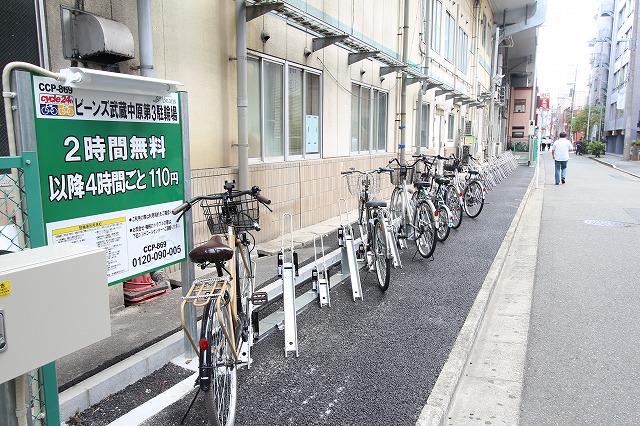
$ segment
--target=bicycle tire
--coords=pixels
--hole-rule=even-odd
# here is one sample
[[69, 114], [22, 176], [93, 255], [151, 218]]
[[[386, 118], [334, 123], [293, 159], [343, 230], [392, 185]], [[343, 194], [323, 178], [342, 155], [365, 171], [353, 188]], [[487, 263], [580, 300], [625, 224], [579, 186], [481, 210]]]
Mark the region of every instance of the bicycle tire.
[[391, 260], [387, 252], [386, 237], [382, 223], [380, 220], [376, 220], [374, 226], [373, 235], [373, 243], [372, 247], [374, 255], [375, 269], [376, 274], [380, 290], [385, 291], [388, 289], [390, 280]]
[[[238, 312], [248, 312], [249, 307], [248, 305], [248, 301], [251, 296], [251, 281], [253, 278], [253, 272], [252, 270], [253, 266], [250, 260], [250, 251], [248, 246], [241, 245], [235, 250], [236, 259], [235, 263], [237, 286]], [[245, 268], [240, 250], [244, 253], [248, 268]]]
[[416, 234], [415, 242], [417, 247], [418, 252], [424, 259], [432, 256], [435, 249], [437, 239], [436, 236], [435, 221], [428, 203], [424, 202], [419, 202], [415, 210], [414, 223], [414, 231]]
[[444, 242], [448, 237], [450, 232], [449, 221], [449, 213], [448, 208], [444, 205], [438, 206], [439, 224], [437, 232], [437, 238], [439, 242]]
[[460, 227], [464, 213], [464, 209], [459, 196], [459, 192], [454, 185], [448, 185], [445, 192], [446, 202], [452, 214], [453, 218], [453, 228], [457, 229]]
[[[393, 190], [391, 197], [389, 206], [389, 210], [391, 222], [395, 224], [398, 220], [403, 218], [404, 214], [403, 199], [400, 187], [396, 186]], [[404, 227], [404, 220], [400, 220], [400, 224]]]
[[[234, 355], [228, 341], [226, 340], [219, 322], [214, 300], [205, 306], [203, 314], [203, 321], [207, 319], [203, 326], [201, 336], [208, 341], [208, 349], [204, 351], [204, 355], [207, 359], [210, 368], [201, 368], [200, 376], [206, 375], [210, 376], [210, 386], [204, 390], [205, 405], [210, 426], [230, 426], [234, 424], [237, 395], [237, 372]], [[222, 307], [221, 314], [223, 324], [229, 331], [233, 327], [229, 312], [226, 307]]]
[[463, 202], [465, 211], [467, 215], [471, 218], [475, 218], [479, 215], [483, 208], [484, 200], [482, 186], [478, 181], [472, 180], [468, 184], [463, 193]]

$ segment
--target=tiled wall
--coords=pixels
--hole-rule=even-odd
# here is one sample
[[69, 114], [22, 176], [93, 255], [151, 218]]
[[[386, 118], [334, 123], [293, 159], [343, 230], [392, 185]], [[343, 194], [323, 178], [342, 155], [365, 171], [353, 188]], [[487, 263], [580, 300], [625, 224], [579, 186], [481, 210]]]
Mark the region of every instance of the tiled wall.
[[[261, 231], [253, 233], [258, 243], [281, 237], [283, 214], [288, 213], [292, 215], [294, 229], [300, 229], [339, 215], [340, 211], [339, 198], [346, 198], [347, 205], [342, 204], [342, 212], [357, 209], [357, 199], [347, 191], [345, 178], [339, 173], [352, 167], [363, 170], [367, 170], [379, 167], [385, 167], [393, 154], [383, 155], [359, 156], [345, 158], [310, 160], [259, 165], [250, 165], [249, 170], [249, 183], [260, 187], [263, 195], [271, 200], [272, 212], [261, 206], [260, 211], [260, 219]], [[237, 168], [217, 168], [202, 170], [192, 170], [192, 188], [194, 196], [223, 192], [224, 181], [237, 180]], [[194, 236], [196, 244], [209, 240], [210, 234], [201, 209], [193, 208]], [[392, 189], [388, 175], [382, 175], [380, 198], [389, 199]], [[176, 270], [179, 266], [171, 266], [170, 271]]]

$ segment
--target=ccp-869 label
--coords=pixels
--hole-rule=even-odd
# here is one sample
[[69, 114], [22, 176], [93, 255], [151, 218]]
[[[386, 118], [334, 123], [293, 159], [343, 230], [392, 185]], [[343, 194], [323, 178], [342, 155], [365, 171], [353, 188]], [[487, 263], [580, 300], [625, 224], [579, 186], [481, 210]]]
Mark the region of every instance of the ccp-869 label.
[[166, 241], [159, 242], [148, 245], [143, 248], [143, 255], [132, 258], [132, 266], [135, 267], [148, 264], [182, 253], [182, 249], [181, 245], [176, 245], [169, 247]]

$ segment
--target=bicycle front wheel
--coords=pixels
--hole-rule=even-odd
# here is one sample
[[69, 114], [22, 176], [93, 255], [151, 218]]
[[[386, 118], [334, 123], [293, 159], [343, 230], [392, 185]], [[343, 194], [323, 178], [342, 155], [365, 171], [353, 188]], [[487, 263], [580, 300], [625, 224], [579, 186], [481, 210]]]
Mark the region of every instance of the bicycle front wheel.
[[234, 355], [231, 346], [225, 337], [223, 329], [230, 333], [233, 327], [228, 308], [225, 303], [221, 303], [219, 316], [214, 301], [205, 306], [202, 319], [207, 322], [203, 325], [203, 337], [207, 340], [208, 348], [202, 349], [201, 360], [204, 355], [206, 366], [201, 367], [200, 376], [207, 375], [210, 379], [210, 386], [204, 390], [205, 403], [210, 426], [230, 426], [234, 424], [237, 395], [237, 372]]
[[436, 225], [431, 211], [427, 202], [420, 202], [416, 207], [414, 219], [414, 232], [417, 234], [415, 240], [419, 254], [425, 258], [432, 256], [436, 245]]
[[383, 225], [381, 221], [377, 220], [374, 226], [373, 250], [374, 256], [375, 268], [380, 290], [385, 291], [388, 289], [390, 280], [391, 260], [388, 255], [387, 251], [386, 238]]
[[[391, 197], [390, 201], [389, 210], [391, 222], [395, 224], [398, 219], [402, 219], [404, 215], [403, 201], [400, 187], [396, 186], [393, 191]], [[404, 224], [401, 222], [402, 226]]]
[[454, 185], [449, 185], [446, 189], [446, 201], [452, 215], [453, 228], [457, 229], [461, 226], [462, 219], [464, 212], [462, 202], [461, 204], [459, 193], [457, 189]]
[[482, 210], [484, 203], [483, 192], [482, 185], [477, 181], [474, 180], [469, 182], [463, 193], [463, 200], [464, 206], [466, 213], [470, 218], [474, 218], [478, 216]]

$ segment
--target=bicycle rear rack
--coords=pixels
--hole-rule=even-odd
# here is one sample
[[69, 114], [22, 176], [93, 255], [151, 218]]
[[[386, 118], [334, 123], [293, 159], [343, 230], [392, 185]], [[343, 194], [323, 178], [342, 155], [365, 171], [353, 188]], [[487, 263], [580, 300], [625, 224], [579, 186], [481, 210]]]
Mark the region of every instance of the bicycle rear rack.
[[196, 353], [199, 354], [199, 350], [185, 323], [185, 318], [184, 309], [187, 303], [191, 303], [195, 307], [203, 307], [213, 299], [224, 296], [225, 285], [231, 280], [226, 277], [214, 277], [197, 279], [193, 283], [187, 294], [182, 297], [182, 301], [180, 309], [181, 317], [181, 326]]
[[[342, 270], [343, 274], [349, 273], [353, 298], [354, 302], [357, 298], [363, 299], [361, 283], [359, 271], [360, 267], [357, 259], [352, 227], [349, 221], [347, 207], [346, 199], [340, 197], [339, 202], [340, 226], [338, 231], [339, 239], [339, 244], [342, 250]], [[342, 207], [344, 204], [346, 223], [343, 219]], [[349, 269], [345, 270], [345, 265]]]
[[[295, 282], [295, 278], [298, 274], [298, 267], [297, 254], [294, 250], [293, 231], [293, 218], [291, 214], [285, 213], [282, 217], [282, 241], [281, 250], [278, 256], [278, 274], [282, 276], [283, 288], [284, 321], [285, 341], [285, 358], [290, 351], [295, 351], [295, 356], [298, 356], [297, 324], [296, 319]], [[285, 242], [286, 217], [290, 218], [289, 219], [290, 251], [287, 259], [284, 240]]]

